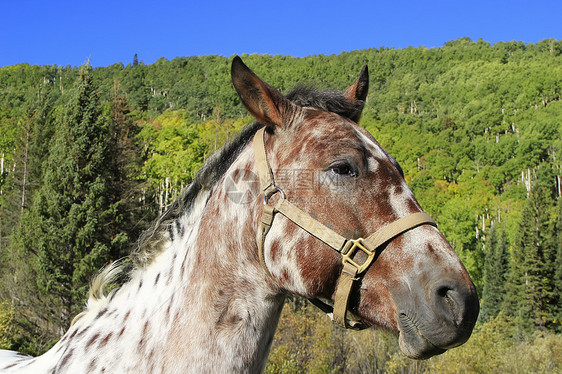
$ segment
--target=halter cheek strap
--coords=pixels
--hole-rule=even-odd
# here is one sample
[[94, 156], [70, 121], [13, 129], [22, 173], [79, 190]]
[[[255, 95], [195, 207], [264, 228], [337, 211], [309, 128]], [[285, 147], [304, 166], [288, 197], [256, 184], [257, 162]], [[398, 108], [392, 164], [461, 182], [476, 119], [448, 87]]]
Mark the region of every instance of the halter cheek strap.
[[[258, 249], [260, 261], [267, 274], [271, 276], [265, 261], [264, 248], [265, 238], [273, 223], [276, 214], [280, 213], [306, 231], [331, 247], [341, 255], [343, 268], [338, 283], [333, 306], [318, 299], [312, 299], [311, 302], [329, 315], [337, 325], [345, 328], [356, 329], [362, 329], [370, 327], [356, 318], [347, 318], [351, 313], [347, 311], [349, 298], [353, 285], [379, 255], [383, 245], [406, 231], [425, 224], [436, 226], [434, 220], [428, 215], [422, 212], [414, 213], [383, 226], [367, 238], [347, 239], [324, 225], [288, 201], [284, 192], [275, 185], [273, 174], [267, 160], [264, 141], [265, 126], [255, 134], [253, 142], [254, 156], [264, 197], [264, 204], [261, 219], [261, 236]], [[367, 259], [361, 263], [354, 261], [355, 255], [360, 251], [367, 255]], [[271, 197], [276, 194], [281, 195], [274, 206], [268, 204]]]

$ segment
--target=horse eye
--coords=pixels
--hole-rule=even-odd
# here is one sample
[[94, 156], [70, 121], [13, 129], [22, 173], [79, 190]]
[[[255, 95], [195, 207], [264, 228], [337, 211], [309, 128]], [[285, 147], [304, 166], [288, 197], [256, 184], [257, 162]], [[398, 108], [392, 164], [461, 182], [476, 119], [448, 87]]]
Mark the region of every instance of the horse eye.
[[356, 174], [352, 167], [349, 164], [345, 163], [340, 163], [330, 166], [329, 170], [338, 175], [345, 176], [355, 176]]

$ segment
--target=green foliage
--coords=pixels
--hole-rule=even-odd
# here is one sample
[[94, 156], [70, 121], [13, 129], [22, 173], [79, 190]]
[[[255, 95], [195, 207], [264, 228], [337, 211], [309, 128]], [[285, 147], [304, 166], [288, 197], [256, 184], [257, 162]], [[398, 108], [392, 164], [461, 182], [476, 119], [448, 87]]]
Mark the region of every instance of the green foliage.
[[483, 321], [494, 318], [499, 314], [503, 306], [509, 262], [509, 255], [508, 240], [504, 228], [493, 225], [490, 230], [486, 242], [485, 265], [483, 281], [484, 285], [481, 303], [481, 309], [479, 318]]
[[[49, 337], [55, 337], [67, 322], [53, 322], [63, 316], [65, 321], [80, 307], [89, 275], [106, 261], [125, 255], [148, 222], [167, 207], [192, 178], [206, 158], [250, 120], [230, 82], [230, 58], [218, 56], [162, 58], [152, 65], [119, 63], [102, 68], [18, 65], [0, 68], [0, 156], [3, 166], [0, 179], [0, 300], [21, 300], [14, 305], [16, 325], [23, 326], [14, 344], [31, 353], [45, 349]], [[535, 329], [560, 331], [562, 282], [561, 204], [562, 90], [562, 41], [551, 39], [534, 44], [511, 42], [489, 43], [461, 37], [439, 48], [371, 49], [334, 55], [297, 58], [285, 56], [243, 55], [244, 61], [269, 83], [286, 93], [297, 82], [314, 82], [333, 89], [346, 89], [364, 64], [369, 64], [371, 88], [361, 124], [402, 164], [408, 182], [423, 208], [434, 218], [463, 261], [483, 298], [482, 318], [492, 323], [500, 308], [510, 317], [518, 334]], [[303, 309], [302, 316], [309, 327], [298, 330], [322, 337], [322, 344], [295, 338], [306, 354], [295, 344], [281, 344], [272, 350], [271, 372], [311, 371], [324, 372], [422, 371], [426, 364], [414, 364], [398, 354], [393, 340], [383, 335], [342, 335]], [[359, 354], [353, 343], [360, 340], [380, 348], [381, 353], [364, 352], [356, 365], [345, 359]], [[33, 343], [33, 331], [50, 331]], [[326, 356], [325, 351], [339, 352], [339, 358]], [[319, 356], [314, 364], [306, 357]], [[281, 328], [281, 335], [292, 333]]]
[[146, 150], [147, 155], [142, 170], [142, 177], [154, 188], [163, 190], [166, 194], [161, 209], [165, 208], [169, 202], [175, 198], [182, 188], [188, 185], [195, 173], [203, 163], [203, 151], [197, 137], [197, 129], [189, 120], [188, 112], [182, 111], [167, 111], [153, 121], [142, 124], [138, 137]]
[[509, 280], [507, 310], [513, 315], [517, 316], [523, 321], [527, 321], [527, 327], [542, 328], [546, 327], [555, 328], [560, 322], [556, 322], [556, 301], [559, 297], [555, 292], [556, 254], [557, 250], [556, 239], [558, 234], [555, 230], [557, 218], [555, 200], [553, 200], [554, 188], [549, 182], [552, 177], [549, 165], [542, 165], [538, 170], [538, 178], [524, 206], [512, 256], [512, 268]]
[[1, 302], [0, 305], [0, 349], [7, 349], [11, 348], [11, 336], [13, 335], [14, 321], [14, 315], [15, 313], [12, 306], [6, 302]]
[[562, 335], [546, 332], [538, 332], [523, 336], [513, 319], [508, 318], [502, 313], [484, 323], [478, 322], [469, 341], [459, 348], [452, 349], [443, 354], [424, 361], [413, 360], [406, 357], [399, 351], [395, 337], [383, 331], [368, 330], [359, 332], [342, 330], [333, 326], [326, 316], [309, 305], [302, 305], [302, 301], [296, 301], [300, 306], [295, 308], [290, 302], [284, 309], [266, 368], [266, 373], [400, 373], [497, 373], [501, 372], [518, 373], [552, 373], [562, 371]]
[[285, 306], [278, 332], [279, 336], [272, 348], [265, 373], [341, 373], [343, 362], [338, 362], [345, 357], [345, 351], [338, 351], [337, 336], [331, 323], [326, 317], [312, 310], [312, 306], [297, 298], [295, 301]]
[[32, 355], [37, 355], [43, 350], [46, 343], [43, 339], [41, 332], [38, 328], [18, 314], [15, 307], [11, 304], [7, 302], [0, 302], [0, 349], [13, 350]]
[[[396, 338], [388, 333], [382, 331], [368, 330], [360, 332], [350, 332], [335, 326], [330, 319], [309, 303], [301, 299], [296, 299], [288, 303], [284, 308], [268, 360], [265, 372], [270, 374], [303, 373], [363, 373], [382, 372], [386, 370], [391, 355], [398, 354]], [[416, 366], [415, 360], [409, 360], [406, 366], [411, 365]]]
[[465, 345], [447, 352], [441, 356], [434, 357], [428, 361], [427, 372], [450, 373], [545, 373], [561, 372], [562, 368], [562, 335], [550, 333], [536, 333], [521, 339], [517, 334], [517, 329], [513, 321], [505, 320], [504, 315], [500, 315], [483, 324], [478, 324], [470, 339]]
[[557, 220], [554, 229], [556, 235], [554, 238], [553, 245], [556, 249], [556, 253], [554, 261], [554, 266], [555, 270], [554, 275], [554, 290], [555, 288], [554, 297], [555, 295], [554, 304], [555, 322], [557, 325], [557, 331], [562, 333], [562, 197], [558, 197]]
[[[36, 284], [27, 284], [27, 288], [35, 291], [50, 307], [48, 315], [36, 310], [30, 310], [41, 315], [42, 323], [47, 324], [53, 337], [67, 328], [74, 315], [81, 310], [91, 276], [111, 259], [117, 259], [125, 254], [121, 252], [123, 235], [120, 229], [123, 219], [119, 214], [119, 192], [115, 187], [114, 181], [118, 176], [113, 142], [112, 124], [104, 111], [99, 99], [99, 91], [92, 81], [91, 68], [86, 65], [82, 69], [76, 89], [72, 94], [72, 98], [55, 130], [54, 139], [49, 149], [49, 156], [44, 164], [43, 183], [34, 196], [33, 203], [22, 217], [21, 225], [15, 233], [14, 250], [22, 258], [13, 260], [13, 268], [26, 274], [24, 279], [36, 277]], [[17, 262], [30, 256], [28, 263]], [[28, 300], [33, 306], [34, 300]]]
[[146, 158], [142, 167], [140, 178], [146, 180], [155, 193], [160, 212], [164, 210], [191, 181], [207, 157], [224, 144], [231, 137], [239, 131], [249, 121], [240, 119], [235, 121], [231, 119], [222, 119], [220, 113], [220, 107], [216, 107], [215, 119], [195, 124], [191, 122], [188, 112], [184, 110], [168, 110], [153, 120], [142, 123], [138, 138], [146, 153]]

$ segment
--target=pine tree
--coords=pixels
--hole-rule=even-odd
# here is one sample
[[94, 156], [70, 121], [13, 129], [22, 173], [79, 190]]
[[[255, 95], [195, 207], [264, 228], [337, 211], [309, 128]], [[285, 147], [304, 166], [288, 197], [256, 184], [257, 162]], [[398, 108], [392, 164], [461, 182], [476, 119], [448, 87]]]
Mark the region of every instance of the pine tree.
[[550, 328], [555, 318], [556, 300], [554, 279], [556, 271], [555, 265], [556, 253], [554, 246], [554, 225], [552, 220], [554, 208], [554, 195], [550, 165], [546, 164], [538, 168], [536, 180], [523, 209], [519, 229], [512, 256], [512, 267], [509, 282], [506, 310], [519, 319], [520, 323], [537, 329]]
[[43, 176], [43, 164], [48, 154], [51, 143], [55, 130], [54, 126], [55, 122], [56, 108], [55, 104], [60, 95], [60, 91], [52, 85], [47, 84], [41, 86], [33, 107], [31, 135], [29, 149], [29, 181], [28, 185], [29, 189], [29, 196], [28, 203], [31, 203], [31, 198], [42, 182]]
[[109, 105], [109, 127], [111, 138], [107, 157], [113, 161], [110, 166], [114, 169], [109, 170], [110, 188], [116, 199], [114, 207], [114, 214], [115, 218], [112, 224], [113, 231], [118, 233], [113, 239], [113, 247], [112, 258], [120, 258], [128, 255], [140, 234], [144, 231], [156, 216], [157, 211], [151, 199], [147, 199], [152, 203], [148, 204], [140, 177], [142, 158], [141, 147], [135, 138], [141, 129], [131, 117], [131, 108], [124, 94], [114, 87]]
[[484, 284], [480, 317], [484, 321], [497, 316], [501, 310], [503, 305], [506, 286], [506, 279], [508, 268], [508, 257], [509, 245], [506, 232], [503, 227], [498, 228], [497, 225], [492, 225], [486, 243], [486, 251], [484, 275]]
[[119, 216], [115, 214], [121, 198], [115, 192], [116, 167], [112, 152], [113, 142], [110, 122], [103, 113], [97, 88], [93, 82], [90, 65], [86, 65], [81, 68], [78, 86], [62, 120], [57, 125], [54, 140], [50, 148], [49, 156], [44, 166], [43, 184], [34, 197], [30, 211], [24, 216], [20, 238], [22, 248], [34, 256], [38, 292], [49, 310], [50, 319], [37, 310], [38, 317], [43, 320], [42, 325], [50, 330], [53, 335], [64, 332], [74, 315], [82, 308], [89, 280], [95, 271], [112, 259], [117, 259], [123, 241], [118, 231]]
[[[34, 264], [34, 252], [29, 248], [24, 247], [22, 222], [26, 219], [34, 194], [39, 188], [42, 182], [43, 166], [54, 131], [55, 100], [59, 93], [48, 84], [42, 84], [28, 99], [28, 106], [24, 113], [19, 140], [16, 148], [13, 171], [8, 176], [9, 188], [4, 191], [4, 204], [0, 204], [0, 230], [3, 236], [0, 245], [0, 298], [6, 300], [14, 314], [11, 331], [13, 335], [4, 337], [9, 343], [10, 348], [32, 354], [38, 354], [45, 342], [40, 336], [41, 332], [37, 321], [47, 319], [48, 311], [44, 303], [45, 299], [37, 290], [37, 273]], [[36, 339], [28, 339], [29, 336], [36, 336]], [[34, 310], [34, 313], [21, 313]]]

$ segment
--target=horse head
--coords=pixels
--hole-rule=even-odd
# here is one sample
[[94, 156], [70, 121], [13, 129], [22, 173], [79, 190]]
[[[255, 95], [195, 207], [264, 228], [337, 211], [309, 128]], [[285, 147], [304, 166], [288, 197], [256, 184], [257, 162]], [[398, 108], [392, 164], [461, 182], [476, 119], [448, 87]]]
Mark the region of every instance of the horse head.
[[264, 82], [247, 67], [240, 58], [235, 58], [232, 65], [232, 81], [243, 103], [255, 119], [265, 127], [254, 139], [256, 167], [261, 183], [263, 198], [256, 201], [262, 211], [262, 228], [256, 239], [260, 244], [261, 259], [270, 283], [284, 292], [315, 300], [324, 300], [321, 304], [333, 309], [334, 316], [343, 326], [382, 327], [398, 333], [400, 347], [407, 356], [414, 358], [426, 358], [465, 343], [472, 332], [479, 310], [476, 290], [466, 270], [451, 246], [430, 218], [425, 214], [405, 181], [400, 165], [358, 122], [367, 96], [368, 86], [368, 72], [365, 66], [355, 83], [344, 92], [319, 92], [302, 87], [285, 96]]

